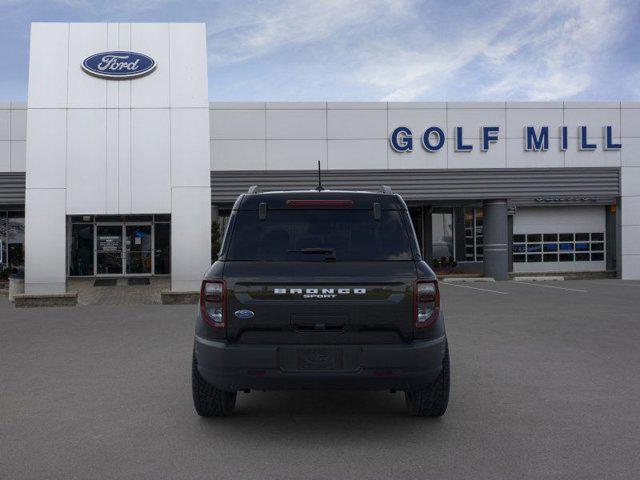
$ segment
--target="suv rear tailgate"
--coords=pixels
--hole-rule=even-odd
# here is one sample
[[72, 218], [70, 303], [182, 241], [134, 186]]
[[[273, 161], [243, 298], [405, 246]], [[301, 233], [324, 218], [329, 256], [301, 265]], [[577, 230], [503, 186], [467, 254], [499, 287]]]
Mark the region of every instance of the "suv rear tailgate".
[[259, 262], [227, 261], [223, 273], [227, 291], [227, 338], [232, 342], [274, 344], [344, 344], [367, 343], [398, 343], [412, 339], [413, 329], [413, 288], [416, 277], [414, 261], [356, 262]]

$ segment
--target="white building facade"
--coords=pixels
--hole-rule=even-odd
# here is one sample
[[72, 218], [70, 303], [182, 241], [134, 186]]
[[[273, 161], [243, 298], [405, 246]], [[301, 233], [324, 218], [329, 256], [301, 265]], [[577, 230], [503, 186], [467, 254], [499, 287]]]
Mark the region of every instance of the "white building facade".
[[[254, 182], [266, 189], [310, 188], [315, 186], [317, 162], [321, 162], [327, 187], [369, 189], [384, 183], [403, 195], [410, 208], [425, 258], [434, 264], [456, 260], [458, 270], [481, 271], [503, 279], [511, 272], [612, 272], [625, 279], [640, 279], [640, 102], [209, 102], [205, 25], [201, 24], [38, 24], [32, 24], [28, 103], [0, 102], [0, 222], [4, 265], [25, 269], [27, 293], [65, 293], [69, 276], [171, 275], [172, 291], [195, 291], [211, 260], [211, 222], [223, 225], [235, 198]], [[85, 64], [92, 55], [107, 70], [105, 76]], [[147, 57], [153, 64], [145, 75], [136, 75]], [[133, 76], [115, 79], [108, 75], [129, 70]], [[115, 55], [110, 72], [108, 55]]]

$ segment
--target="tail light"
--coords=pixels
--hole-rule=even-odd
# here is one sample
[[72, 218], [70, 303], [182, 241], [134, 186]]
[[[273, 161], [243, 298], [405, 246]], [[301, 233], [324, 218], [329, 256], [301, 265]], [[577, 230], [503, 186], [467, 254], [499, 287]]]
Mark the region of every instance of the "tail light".
[[416, 281], [414, 289], [414, 324], [416, 328], [425, 328], [433, 324], [439, 316], [440, 306], [440, 298], [438, 284], [436, 280], [429, 280], [425, 281]]
[[224, 281], [214, 280], [204, 280], [202, 283], [200, 299], [200, 306], [202, 315], [204, 319], [211, 327], [218, 328], [224, 327], [226, 322], [225, 302], [226, 298], [226, 287]]

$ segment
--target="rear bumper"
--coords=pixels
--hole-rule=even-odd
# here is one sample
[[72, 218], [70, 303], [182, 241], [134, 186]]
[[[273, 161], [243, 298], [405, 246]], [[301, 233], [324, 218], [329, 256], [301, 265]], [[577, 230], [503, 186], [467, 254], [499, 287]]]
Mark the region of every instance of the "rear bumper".
[[[249, 389], [265, 390], [312, 389], [402, 390], [413, 391], [424, 388], [441, 373], [447, 337], [398, 345], [235, 345], [220, 341], [208, 340], [195, 336], [195, 354], [199, 372], [206, 381], [222, 390], [233, 391]], [[316, 370], [306, 359], [322, 362], [327, 360], [326, 356], [339, 358], [339, 368], [332, 368], [325, 365]], [[301, 355], [304, 360], [301, 367]]]

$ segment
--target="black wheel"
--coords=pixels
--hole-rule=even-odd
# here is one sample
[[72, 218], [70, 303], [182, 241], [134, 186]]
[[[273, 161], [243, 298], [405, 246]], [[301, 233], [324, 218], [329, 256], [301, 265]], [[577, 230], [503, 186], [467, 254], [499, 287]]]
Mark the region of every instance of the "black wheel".
[[237, 392], [227, 392], [218, 389], [206, 382], [198, 372], [196, 359], [194, 353], [192, 363], [192, 389], [194, 405], [197, 414], [203, 417], [210, 417], [214, 416], [219, 417], [231, 415], [235, 407]]
[[438, 417], [444, 415], [448, 404], [450, 385], [450, 365], [448, 343], [445, 348], [445, 353], [442, 365], [442, 370], [439, 376], [425, 389], [413, 392], [405, 392], [405, 398], [408, 409], [413, 415], [427, 417]]

